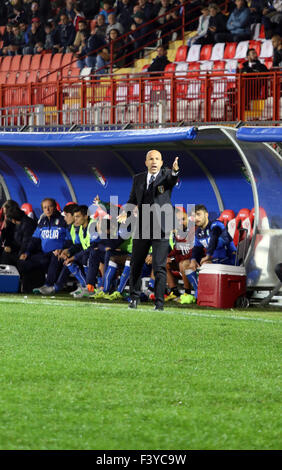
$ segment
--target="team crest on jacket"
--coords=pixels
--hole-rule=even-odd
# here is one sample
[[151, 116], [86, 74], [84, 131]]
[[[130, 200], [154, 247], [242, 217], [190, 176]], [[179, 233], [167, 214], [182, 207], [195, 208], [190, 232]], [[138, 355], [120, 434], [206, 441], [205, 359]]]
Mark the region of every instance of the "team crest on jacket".
[[159, 187], [157, 188], [159, 193], [162, 194], [163, 194], [165, 189], [163, 185], [159, 185], [161, 186], [157, 186]]

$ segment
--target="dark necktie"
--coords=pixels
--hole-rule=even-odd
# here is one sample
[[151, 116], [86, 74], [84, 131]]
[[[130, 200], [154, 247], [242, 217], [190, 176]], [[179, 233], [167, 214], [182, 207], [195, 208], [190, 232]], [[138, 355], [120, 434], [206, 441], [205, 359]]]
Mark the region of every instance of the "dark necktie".
[[151, 185], [155, 180], [155, 176], [153, 175], [151, 175], [149, 182], [149, 188]]

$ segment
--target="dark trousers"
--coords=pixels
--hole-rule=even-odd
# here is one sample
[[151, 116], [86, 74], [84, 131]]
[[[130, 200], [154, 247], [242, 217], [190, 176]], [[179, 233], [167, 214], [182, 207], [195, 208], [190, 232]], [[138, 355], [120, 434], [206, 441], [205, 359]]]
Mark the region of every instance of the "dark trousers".
[[133, 240], [133, 247], [131, 261], [130, 288], [130, 295], [132, 299], [138, 299], [140, 295], [141, 281], [141, 275], [144, 263], [151, 246], [152, 246], [152, 266], [155, 278], [155, 302], [156, 306], [162, 306], [164, 303], [164, 297], [166, 286], [167, 275], [166, 270], [166, 265], [169, 248], [169, 240], [164, 238], [157, 240]]
[[43, 273], [47, 273], [45, 284], [49, 286], [53, 286], [56, 281], [63, 263], [51, 252], [47, 253], [40, 252], [32, 255], [23, 261], [19, 260], [18, 264], [18, 268], [21, 275], [23, 277], [32, 271], [39, 270]]

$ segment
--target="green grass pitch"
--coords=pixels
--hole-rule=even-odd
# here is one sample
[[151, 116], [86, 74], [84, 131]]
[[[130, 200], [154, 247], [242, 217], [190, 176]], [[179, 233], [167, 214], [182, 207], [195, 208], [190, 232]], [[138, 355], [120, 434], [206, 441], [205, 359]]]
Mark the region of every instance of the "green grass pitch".
[[137, 310], [128, 310], [127, 304], [69, 300], [62, 296], [51, 298], [1, 294], [0, 299], [0, 379], [1, 383], [0, 406], [0, 449], [74, 450], [79, 449], [135, 450], [252, 449], [281, 449], [281, 340], [282, 312], [277, 309], [220, 310], [168, 304], [164, 312], [154, 312], [152, 304], [144, 304]]

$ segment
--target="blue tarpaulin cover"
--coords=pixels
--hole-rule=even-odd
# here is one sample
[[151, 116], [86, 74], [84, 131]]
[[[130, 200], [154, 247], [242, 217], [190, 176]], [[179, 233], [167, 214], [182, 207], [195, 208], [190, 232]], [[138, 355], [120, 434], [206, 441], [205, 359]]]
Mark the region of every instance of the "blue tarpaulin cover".
[[282, 142], [282, 127], [242, 127], [237, 130], [236, 136], [239, 141], [255, 142]]
[[72, 148], [98, 146], [126, 144], [164, 142], [186, 140], [192, 140], [196, 138], [197, 134], [197, 130], [194, 126], [190, 128], [174, 128], [156, 129], [134, 130], [110, 131], [59, 133], [48, 133], [42, 132], [28, 133], [14, 132], [0, 133], [0, 147], [16, 147], [20, 146], [25, 147], [56, 148], [65, 147]]

